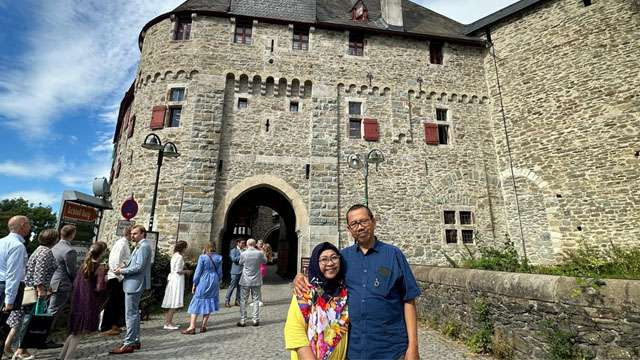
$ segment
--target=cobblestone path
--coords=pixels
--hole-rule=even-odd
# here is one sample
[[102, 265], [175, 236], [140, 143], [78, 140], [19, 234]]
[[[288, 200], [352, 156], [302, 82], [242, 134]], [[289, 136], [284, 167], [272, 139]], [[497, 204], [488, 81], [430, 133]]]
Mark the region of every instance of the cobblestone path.
[[[120, 338], [94, 335], [84, 339], [81, 343], [77, 355], [77, 359], [95, 359], [99, 358], [124, 359], [289, 359], [289, 354], [284, 350], [283, 329], [287, 311], [290, 302], [291, 286], [287, 283], [280, 282], [263, 286], [263, 298], [265, 305], [261, 310], [261, 323], [259, 327], [248, 326], [244, 328], [235, 327], [239, 317], [239, 307], [224, 308], [218, 313], [211, 316], [207, 333], [188, 336], [176, 331], [162, 330], [162, 315], [154, 315], [150, 321], [143, 322], [141, 331], [142, 349], [132, 354], [122, 355], [108, 355], [108, 351], [120, 344]], [[448, 340], [435, 331], [421, 328], [419, 333], [421, 358], [454, 360], [463, 359], [488, 359], [490, 358], [472, 355], [460, 344]], [[55, 359], [59, 353], [57, 350], [34, 350], [37, 359]], [[175, 315], [175, 323], [180, 325], [182, 330], [187, 327], [187, 313], [183, 311]], [[221, 302], [226, 291], [221, 290]]]

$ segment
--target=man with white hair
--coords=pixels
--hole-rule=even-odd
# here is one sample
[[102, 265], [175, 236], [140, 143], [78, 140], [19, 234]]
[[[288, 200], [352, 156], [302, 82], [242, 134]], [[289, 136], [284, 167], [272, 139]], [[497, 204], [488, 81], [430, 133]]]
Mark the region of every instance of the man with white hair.
[[[260, 265], [268, 263], [264, 253], [256, 249], [256, 239], [247, 239], [247, 249], [240, 255], [239, 264], [243, 266], [242, 273], [239, 283], [241, 288], [240, 309], [240, 320], [236, 325], [244, 328], [246, 320], [246, 310], [247, 304], [253, 305], [252, 320], [252, 326], [259, 326], [259, 301], [261, 297], [261, 293], [262, 277], [260, 273]], [[248, 303], [249, 296], [251, 296], [251, 301]]]
[[22, 305], [20, 284], [24, 279], [26, 269], [27, 255], [25, 244], [25, 239], [28, 239], [31, 233], [31, 226], [29, 220], [26, 216], [18, 215], [9, 219], [8, 226], [10, 234], [0, 240], [0, 303], [3, 303], [2, 312], [7, 312]]

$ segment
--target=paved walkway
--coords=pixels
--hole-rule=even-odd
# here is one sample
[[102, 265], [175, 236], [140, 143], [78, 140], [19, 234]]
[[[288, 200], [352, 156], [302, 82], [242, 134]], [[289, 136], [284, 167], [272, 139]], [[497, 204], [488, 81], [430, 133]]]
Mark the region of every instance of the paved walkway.
[[[218, 313], [211, 316], [207, 333], [188, 336], [180, 334], [179, 331], [167, 331], [162, 329], [163, 320], [161, 315], [157, 315], [142, 324], [142, 350], [126, 355], [108, 355], [108, 351], [119, 344], [121, 339], [96, 335], [86, 338], [81, 342], [76, 359], [95, 359], [100, 358], [121, 359], [210, 359], [214, 358], [225, 359], [288, 359], [290, 355], [284, 350], [283, 329], [287, 311], [290, 301], [291, 285], [281, 282], [263, 286], [263, 299], [266, 305], [261, 310], [261, 326], [240, 328], [235, 325], [239, 317], [239, 307], [224, 308]], [[489, 359], [469, 354], [463, 345], [450, 341], [431, 329], [419, 329], [421, 359], [444, 359], [448, 360], [477, 359]], [[37, 359], [56, 359], [58, 351], [47, 350], [45, 351], [33, 351]], [[175, 322], [183, 328], [187, 327], [187, 315], [184, 311], [175, 315]], [[226, 290], [221, 290], [223, 296]]]

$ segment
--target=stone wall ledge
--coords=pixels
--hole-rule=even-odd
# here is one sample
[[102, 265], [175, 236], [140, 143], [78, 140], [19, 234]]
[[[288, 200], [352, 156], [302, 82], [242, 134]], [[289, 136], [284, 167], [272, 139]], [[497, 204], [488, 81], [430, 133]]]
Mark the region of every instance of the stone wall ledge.
[[[534, 274], [501, 272], [484, 270], [452, 268], [418, 265], [411, 265], [417, 281], [461, 288], [473, 293], [477, 292], [495, 294], [513, 298], [518, 298], [585, 307], [618, 308], [640, 308], [640, 280], [603, 279], [604, 284], [597, 289], [584, 288], [584, 284], [574, 277]], [[585, 289], [576, 296], [576, 290]]]

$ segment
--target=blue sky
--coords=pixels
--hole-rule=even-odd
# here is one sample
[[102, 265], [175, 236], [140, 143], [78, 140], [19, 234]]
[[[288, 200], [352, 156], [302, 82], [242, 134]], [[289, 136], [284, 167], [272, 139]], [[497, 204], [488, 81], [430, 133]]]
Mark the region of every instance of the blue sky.
[[[137, 36], [143, 25], [151, 19], [178, 6], [184, 0], [26, 0], [22, 1], [0, 0], [0, 89], [0, 133], [4, 155], [0, 157], [0, 199], [19, 197], [58, 209], [63, 190], [70, 189], [91, 193], [90, 184], [95, 177], [108, 176], [111, 162], [112, 140], [120, 100], [132, 81], [139, 58]], [[418, 0], [420, 4], [463, 23], [474, 21], [516, 1], [513, 0]]]

